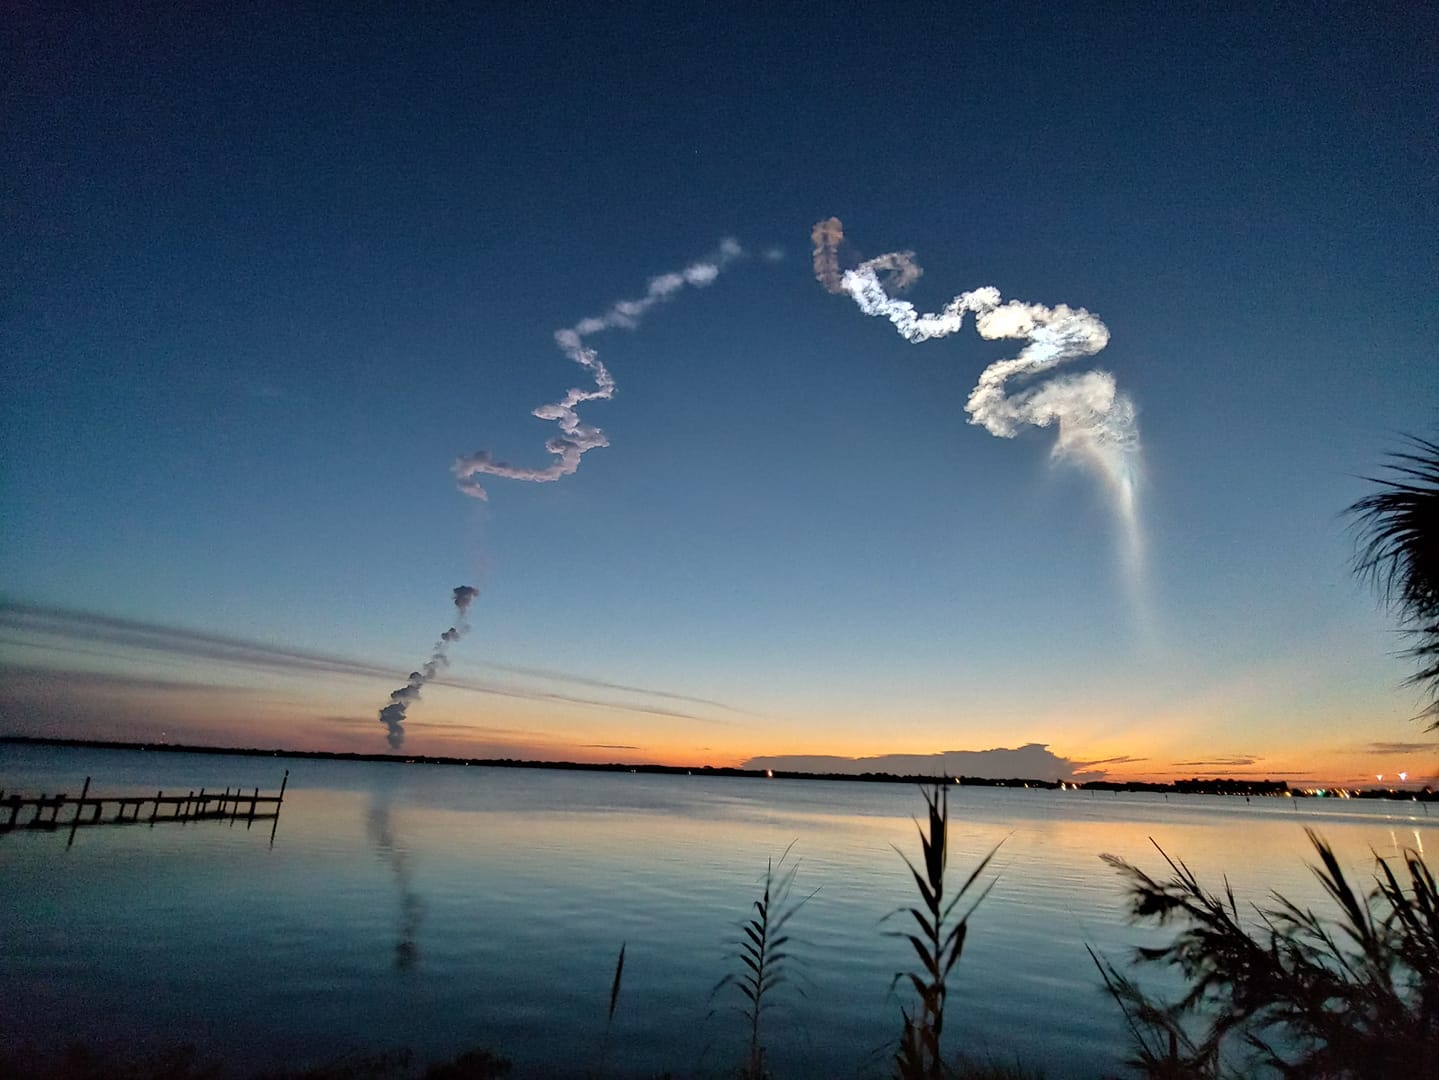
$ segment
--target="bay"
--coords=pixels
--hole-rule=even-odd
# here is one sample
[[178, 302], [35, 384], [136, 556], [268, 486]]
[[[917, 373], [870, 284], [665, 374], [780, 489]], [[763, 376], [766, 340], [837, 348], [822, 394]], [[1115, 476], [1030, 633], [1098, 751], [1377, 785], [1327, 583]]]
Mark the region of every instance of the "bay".
[[[737, 967], [738, 928], [759, 895], [768, 859], [798, 863], [793, 896], [811, 896], [793, 919], [792, 979], [776, 991], [761, 1032], [775, 1077], [886, 1076], [906, 997], [890, 983], [913, 956], [886, 916], [917, 899], [896, 847], [917, 860], [920, 790], [906, 785], [581, 772], [0, 746], [0, 790], [77, 793], [86, 775], [103, 794], [245, 787], [271, 793], [290, 770], [284, 808], [271, 843], [269, 823], [169, 823], [80, 829], [70, 850], [61, 832], [20, 830], [0, 837], [0, 985], [7, 987], [0, 1036], [6, 1047], [60, 1048], [74, 1041], [128, 1052], [189, 1042], [239, 1075], [409, 1047], [418, 1061], [439, 1061], [481, 1045], [514, 1061], [517, 1075], [731, 1076], [744, 1057], [746, 1029], [735, 988], [714, 986]], [[1368, 882], [1374, 858], [1437, 842], [1425, 804], [950, 787], [950, 879], [956, 883], [997, 843], [992, 891], [974, 916], [964, 956], [951, 979], [945, 1034], [947, 1050], [1042, 1069], [1050, 1078], [1115, 1074], [1128, 1050], [1123, 1018], [1103, 991], [1085, 945], [1116, 961], [1157, 936], [1127, 922], [1121, 881], [1097, 856], [1110, 851], [1159, 873], [1164, 867], [1151, 838], [1217, 888], [1226, 877], [1241, 899], [1264, 900], [1271, 889], [1323, 909], [1304, 826], [1320, 830], [1359, 880]], [[610, 987], [622, 943], [626, 957], [617, 1011], [607, 1023]]]

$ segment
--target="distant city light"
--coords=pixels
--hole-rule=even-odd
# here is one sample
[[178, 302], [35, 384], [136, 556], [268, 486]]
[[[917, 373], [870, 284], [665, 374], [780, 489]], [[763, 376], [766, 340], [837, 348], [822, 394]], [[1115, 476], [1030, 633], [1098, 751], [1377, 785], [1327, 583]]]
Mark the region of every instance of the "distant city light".
[[1401, 771], [1398, 775], [1401, 782], [1407, 782], [1407, 772]]

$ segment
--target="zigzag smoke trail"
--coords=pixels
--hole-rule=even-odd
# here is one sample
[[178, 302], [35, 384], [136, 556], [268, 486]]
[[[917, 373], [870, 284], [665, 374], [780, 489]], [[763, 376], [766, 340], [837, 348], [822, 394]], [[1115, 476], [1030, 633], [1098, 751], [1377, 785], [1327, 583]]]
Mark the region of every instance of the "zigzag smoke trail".
[[461, 492], [484, 501], [489, 496], [476, 477], [486, 475], [529, 482], [551, 482], [575, 473], [587, 451], [608, 445], [608, 439], [600, 428], [582, 422], [575, 407], [589, 401], [612, 399], [617, 385], [593, 349], [582, 344], [585, 337], [616, 327], [636, 328], [644, 315], [654, 306], [668, 300], [685, 287], [704, 288], [713, 282], [728, 263], [743, 256], [744, 251], [734, 239], [724, 239], [713, 257], [651, 279], [641, 299], [619, 301], [603, 314], [582, 319], [572, 327], [556, 330], [554, 337], [561, 350], [593, 378], [595, 389], [570, 388], [561, 400], [535, 408], [531, 415], [557, 423], [561, 431], [546, 442], [546, 449], [554, 458], [548, 466], [537, 468], [518, 466], [496, 460], [484, 449], [456, 460], [451, 467]]
[[[724, 239], [713, 257], [651, 279], [642, 298], [617, 302], [602, 315], [585, 318], [572, 327], [556, 330], [554, 337], [562, 352], [588, 372], [596, 384], [593, 390], [571, 388], [559, 401], [534, 408], [533, 416], [556, 422], [561, 432], [547, 441], [546, 448], [555, 460], [543, 468], [522, 467], [495, 460], [484, 449], [455, 461], [451, 469], [462, 492], [484, 501], [489, 496], [476, 477], [486, 475], [530, 482], [550, 482], [575, 473], [585, 452], [609, 444], [601, 429], [582, 422], [575, 408], [584, 402], [613, 399], [617, 384], [594, 350], [583, 345], [583, 338], [614, 327], [636, 328], [644, 315], [655, 305], [670, 299], [686, 286], [701, 288], [710, 285], [728, 263], [744, 255], [742, 247], [733, 239]], [[392, 749], [400, 749], [405, 739], [404, 724], [408, 707], [420, 698], [421, 688], [448, 664], [447, 648], [468, 631], [467, 610], [479, 592], [469, 585], [454, 589], [454, 602], [458, 612], [456, 624], [444, 632], [421, 668], [411, 673], [405, 685], [390, 693], [388, 704], [379, 711], [379, 719], [387, 729], [387, 741]], [[783, 256], [776, 250], [764, 254], [771, 262]]]
[[814, 228], [816, 277], [831, 291], [846, 291], [865, 314], [887, 318], [907, 341], [916, 343], [957, 333], [972, 313], [978, 334], [987, 340], [1016, 339], [1028, 342], [1015, 357], [994, 362], [983, 371], [965, 406], [971, 422], [997, 436], [1011, 439], [1024, 427], [1058, 426], [1058, 437], [1051, 454], [1055, 460], [1072, 459], [1090, 468], [1104, 483], [1123, 526], [1131, 575], [1139, 576], [1142, 565], [1142, 544], [1137, 511], [1140, 447], [1133, 400], [1117, 389], [1113, 374], [1100, 370], [1054, 377], [1013, 393], [1005, 392], [1009, 380], [1032, 380], [1069, 361], [1097, 354], [1109, 342], [1109, 330], [1086, 309], [1004, 301], [998, 289], [988, 285], [956, 296], [938, 313], [919, 313], [912, 303], [892, 297], [887, 289], [902, 289], [923, 273], [910, 251], [885, 254], [840, 273], [837, 248], [844, 235], [838, 218], [831, 218]]
[[431, 656], [418, 670], [411, 673], [406, 684], [389, 694], [389, 703], [379, 711], [379, 719], [387, 728], [387, 740], [392, 750], [401, 748], [405, 738], [404, 723], [408, 706], [419, 699], [421, 688], [449, 663], [447, 653], [449, 645], [461, 639], [470, 629], [467, 619], [468, 609], [478, 595], [478, 589], [464, 584], [453, 589], [453, 601], [457, 611], [456, 623], [444, 632], [432, 650]]

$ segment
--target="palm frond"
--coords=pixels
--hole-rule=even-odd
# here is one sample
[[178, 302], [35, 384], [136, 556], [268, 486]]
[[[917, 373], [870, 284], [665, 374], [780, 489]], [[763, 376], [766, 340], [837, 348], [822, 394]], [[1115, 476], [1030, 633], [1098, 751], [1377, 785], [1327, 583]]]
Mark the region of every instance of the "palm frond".
[[[1385, 605], [1399, 618], [1403, 632], [1415, 642], [1404, 654], [1420, 663], [1420, 669], [1407, 681], [1428, 688], [1434, 701], [1420, 715], [1431, 715], [1439, 705], [1439, 443], [1412, 436], [1406, 449], [1390, 454], [1385, 475], [1364, 478], [1378, 488], [1346, 508], [1356, 530], [1355, 573], [1375, 587]], [[1439, 718], [1430, 727], [1439, 727]]]

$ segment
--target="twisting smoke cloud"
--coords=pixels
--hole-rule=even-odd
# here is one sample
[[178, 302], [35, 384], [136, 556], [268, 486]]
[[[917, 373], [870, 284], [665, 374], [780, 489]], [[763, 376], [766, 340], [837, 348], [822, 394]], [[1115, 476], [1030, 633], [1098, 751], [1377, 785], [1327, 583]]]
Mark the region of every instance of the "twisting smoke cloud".
[[727, 264], [745, 254], [734, 239], [724, 239], [713, 257], [651, 279], [642, 298], [617, 302], [603, 314], [582, 319], [572, 327], [556, 330], [554, 337], [561, 350], [593, 378], [595, 389], [571, 388], [560, 401], [535, 407], [531, 415], [557, 423], [561, 432], [547, 441], [546, 448], [554, 460], [543, 468], [522, 467], [495, 460], [485, 449], [456, 460], [451, 468], [463, 493], [485, 500], [487, 492], [475, 477], [485, 475], [530, 482], [550, 482], [575, 473], [584, 454], [590, 450], [609, 445], [602, 429], [582, 422], [575, 408], [584, 402], [613, 399], [617, 384], [594, 350], [582, 344], [585, 337], [616, 327], [636, 328], [644, 315], [657, 304], [668, 300], [686, 286], [701, 288], [711, 284]]
[[844, 238], [842, 223], [836, 216], [814, 224], [811, 236], [813, 247], [813, 266], [816, 279], [832, 294], [844, 293], [840, 266], [839, 247]]
[[420, 698], [421, 688], [448, 665], [447, 646], [461, 639], [469, 629], [467, 614], [479, 591], [472, 586], [464, 585], [453, 589], [453, 602], [457, 610], [456, 623], [441, 634], [429, 658], [418, 670], [411, 673], [406, 684], [389, 694], [389, 703], [379, 711], [379, 720], [387, 727], [387, 740], [392, 750], [401, 748], [405, 738], [404, 723], [408, 707]]
[[[919, 313], [912, 303], [894, 298], [889, 291], [912, 283], [922, 272], [910, 252], [894, 252], [867, 261], [839, 276], [840, 284], [866, 315], [886, 317], [906, 340], [916, 343], [959, 332], [967, 314], [973, 315], [977, 332], [984, 339], [1014, 339], [1028, 342], [1015, 357], [994, 362], [983, 371], [965, 406], [971, 422], [1000, 437], [1011, 438], [1026, 426], [1059, 428], [1053, 454], [1056, 459], [1072, 458], [1091, 468], [1106, 485], [1125, 529], [1131, 563], [1137, 563], [1141, 555], [1136, 503], [1139, 462], [1139, 439], [1132, 399], [1118, 390], [1112, 374], [1099, 370], [1050, 378], [1014, 392], [1006, 390], [1011, 380], [1034, 380], [1063, 363], [1098, 353], [1108, 344], [1109, 331], [1097, 317], [1082, 308], [1004, 301], [997, 288], [987, 286], [959, 294], [938, 313]], [[836, 218], [814, 227], [817, 246], [822, 227], [827, 238], [844, 235]], [[822, 264], [818, 245], [815, 258], [816, 276], [829, 289], [830, 261]]]
[[[842, 222], [836, 216], [817, 223], [812, 229], [814, 277], [831, 293], [842, 294], [846, 291], [843, 265], [857, 262], [858, 258], [845, 240]], [[903, 291], [921, 276], [921, 271], [913, 257], [913, 252], [904, 251], [881, 255], [862, 264], [880, 276], [889, 291]]]

